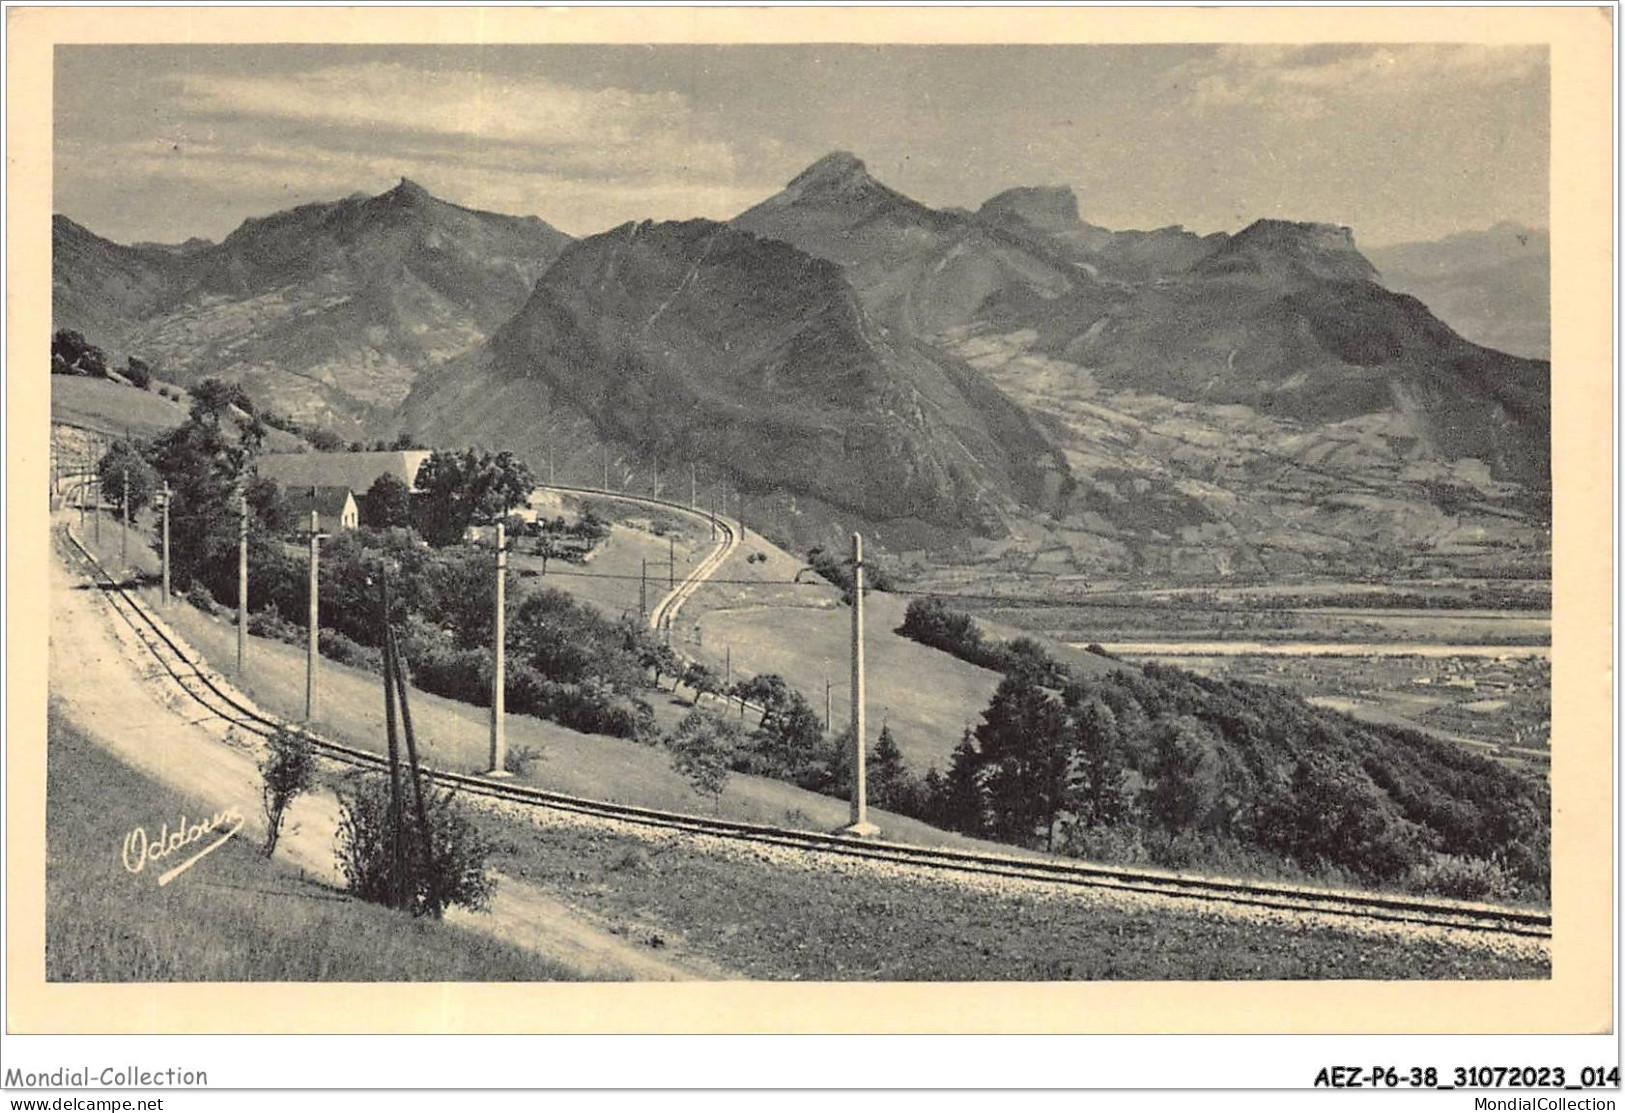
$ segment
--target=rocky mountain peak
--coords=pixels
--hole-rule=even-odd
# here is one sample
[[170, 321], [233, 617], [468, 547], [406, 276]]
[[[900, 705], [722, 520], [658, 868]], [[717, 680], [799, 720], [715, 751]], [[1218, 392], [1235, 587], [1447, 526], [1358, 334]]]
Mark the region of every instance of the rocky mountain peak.
[[403, 176], [396, 187], [389, 191], [385, 196], [400, 202], [419, 203], [436, 199], [423, 187], [409, 178]]
[[1019, 187], [1003, 191], [984, 203], [979, 211], [981, 216], [992, 217], [1014, 216], [1037, 228], [1046, 231], [1063, 231], [1075, 228], [1080, 224], [1079, 205], [1076, 197], [1070, 186]]
[[1351, 229], [1345, 226], [1314, 222], [1298, 222], [1267, 218], [1256, 221], [1229, 239], [1226, 244], [1201, 264], [1201, 269], [1210, 274], [1250, 272], [1285, 277], [1325, 279], [1335, 281], [1374, 281], [1378, 277], [1375, 268], [1357, 248]]

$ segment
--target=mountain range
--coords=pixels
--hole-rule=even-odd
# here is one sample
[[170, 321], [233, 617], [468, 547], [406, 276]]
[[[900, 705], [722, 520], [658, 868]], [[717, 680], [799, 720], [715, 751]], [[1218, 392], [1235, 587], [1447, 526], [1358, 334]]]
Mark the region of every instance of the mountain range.
[[1529, 358], [1548, 359], [1550, 351], [1550, 249], [1548, 232], [1505, 221], [1486, 230], [1454, 234], [1435, 241], [1389, 245], [1367, 253], [1380, 272], [1383, 285], [1395, 291], [1415, 295], [1466, 338], [1485, 346]]
[[862, 525], [885, 547], [1059, 574], [1271, 575], [1329, 568], [1356, 574], [1406, 561], [1476, 567], [1539, 553], [1549, 542], [1549, 366], [1467, 341], [1416, 297], [1383, 284], [1401, 256], [1366, 257], [1346, 227], [1262, 219], [1233, 234], [1198, 235], [1179, 227], [1117, 232], [1086, 222], [1070, 188], [1034, 186], [1003, 191], [975, 211], [931, 208], [877, 181], [853, 154], [834, 152], [731, 221], [634, 222], [575, 242], [540, 221], [462, 210], [411, 185], [249, 221], [219, 244], [120, 247], [56, 218], [55, 322], [147, 359], [184, 382], [209, 373], [238, 378], [277, 410], [383, 434], [405, 427], [432, 444], [480, 443], [583, 468], [609, 458], [649, 471], [690, 465], [790, 508], [776, 527], [798, 545]]
[[441, 201], [406, 179], [378, 197], [356, 196], [248, 220], [218, 244], [195, 240], [175, 247], [114, 245], [58, 215], [53, 228], [53, 312], [55, 327], [76, 328], [117, 354], [137, 354], [183, 384], [213, 374], [240, 381], [265, 405], [303, 421], [331, 423], [346, 431], [386, 424], [419, 373], [476, 347], [519, 309], [536, 281], [571, 238], [539, 220], [475, 211]]

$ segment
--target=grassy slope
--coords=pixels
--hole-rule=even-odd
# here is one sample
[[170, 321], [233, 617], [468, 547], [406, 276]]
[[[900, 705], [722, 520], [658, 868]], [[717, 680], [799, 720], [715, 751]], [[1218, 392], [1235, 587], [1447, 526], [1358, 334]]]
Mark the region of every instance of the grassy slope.
[[138, 437], [150, 437], [163, 434], [186, 420], [188, 410], [184, 405], [162, 398], [158, 394], [105, 380], [55, 374], [50, 381], [52, 419], [118, 434], [126, 431]]
[[183, 981], [534, 981], [576, 979], [577, 975], [514, 948], [453, 926], [408, 918], [349, 898], [262, 857], [247, 841], [234, 838], [161, 890], [151, 869], [132, 875], [119, 862], [124, 836], [138, 825], [153, 833], [164, 820], [213, 814], [209, 804], [182, 797], [118, 762], [73, 728], [55, 708], [48, 726], [46, 933], [47, 979], [82, 982]]
[[[50, 380], [52, 420], [93, 429], [115, 436], [127, 433], [138, 438], [158, 437], [186, 421], [189, 411], [189, 401], [176, 402], [160, 397], [155, 390], [148, 391], [102, 379], [54, 374]], [[306, 445], [302, 439], [282, 430], [267, 427], [264, 447], [268, 451], [298, 451]]]

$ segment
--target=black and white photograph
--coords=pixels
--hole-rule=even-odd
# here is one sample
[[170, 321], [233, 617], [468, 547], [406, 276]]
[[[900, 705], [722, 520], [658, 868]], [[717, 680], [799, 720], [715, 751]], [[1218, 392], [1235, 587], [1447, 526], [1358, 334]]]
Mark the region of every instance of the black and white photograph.
[[54, 46], [50, 80], [49, 347], [9, 370], [49, 394], [48, 626], [32, 640], [45, 677], [43, 977], [48, 986], [282, 983], [1549, 983], [1563, 919], [1554, 892], [1554, 595], [1553, 54], [1543, 42], [1313, 41], [1295, 42], [335, 42], [86, 41]]

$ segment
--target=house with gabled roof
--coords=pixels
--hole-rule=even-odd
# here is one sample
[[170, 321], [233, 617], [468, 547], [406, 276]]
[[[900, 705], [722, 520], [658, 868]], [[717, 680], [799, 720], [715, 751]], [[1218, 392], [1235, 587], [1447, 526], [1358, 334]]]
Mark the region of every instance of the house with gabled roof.
[[359, 507], [353, 491], [346, 486], [313, 486], [288, 488], [283, 491], [283, 503], [290, 512], [297, 530], [309, 529], [311, 511], [317, 512], [317, 529], [327, 532], [356, 529], [359, 524]]

